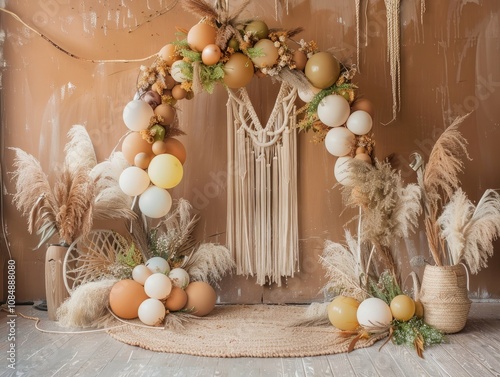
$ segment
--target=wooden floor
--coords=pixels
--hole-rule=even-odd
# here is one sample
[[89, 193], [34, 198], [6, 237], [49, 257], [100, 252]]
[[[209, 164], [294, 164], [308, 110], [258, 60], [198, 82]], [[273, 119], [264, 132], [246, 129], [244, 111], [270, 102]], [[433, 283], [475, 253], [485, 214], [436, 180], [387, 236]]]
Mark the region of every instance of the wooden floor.
[[[20, 317], [16, 317], [16, 370], [7, 368], [9, 347], [7, 336], [9, 330], [6, 313], [0, 314], [0, 356], [0, 376], [35, 376], [39, 377], [54, 376], [169, 376], [246, 376], [379, 376], [383, 377], [398, 376], [448, 376], [452, 377], [469, 376], [500, 376], [500, 302], [487, 303], [474, 303], [466, 327], [461, 333], [447, 336], [447, 344], [431, 347], [425, 350], [424, 359], [418, 358], [413, 350], [405, 347], [388, 344], [379, 352], [380, 342], [369, 348], [361, 349], [348, 354], [300, 358], [274, 358], [264, 359], [242, 358], [231, 359], [199, 357], [175, 354], [158, 353], [127, 345], [113, 339], [105, 333], [71, 334], [47, 334], [34, 329], [34, 322]], [[46, 320], [46, 314], [29, 306], [18, 306], [17, 310], [24, 314], [43, 318], [40, 327], [47, 329], [59, 329], [54, 322]]]

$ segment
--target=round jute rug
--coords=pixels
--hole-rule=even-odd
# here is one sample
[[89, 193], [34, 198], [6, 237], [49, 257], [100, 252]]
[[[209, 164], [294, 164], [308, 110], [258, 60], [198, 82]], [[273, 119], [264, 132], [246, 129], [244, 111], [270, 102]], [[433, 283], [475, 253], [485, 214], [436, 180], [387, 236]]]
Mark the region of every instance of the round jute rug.
[[[107, 331], [114, 338], [125, 343], [153, 351], [213, 357], [308, 357], [346, 352], [354, 336], [346, 336], [332, 326], [295, 326], [299, 321], [303, 319], [306, 307], [302, 306], [258, 305], [233, 305], [229, 306], [218, 306], [207, 317], [192, 319], [184, 323], [184, 328], [172, 330], [141, 327], [131, 324]], [[370, 346], [385, 335], [357, 341], [355, 348], [360, 348]]]

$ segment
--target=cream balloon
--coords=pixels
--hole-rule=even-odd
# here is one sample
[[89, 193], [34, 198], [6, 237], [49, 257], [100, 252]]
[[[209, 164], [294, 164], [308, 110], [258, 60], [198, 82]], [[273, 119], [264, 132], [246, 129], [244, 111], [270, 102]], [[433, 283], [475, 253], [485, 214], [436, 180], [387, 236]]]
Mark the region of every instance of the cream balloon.
[[134, 267], [132, 271], [132, 276], [133, 280], [134, 280], [142, 285], [144, 285], [144, 284], [146, 280], [152, 273], [152, 272], [148, 267], [143, 264], [139, 264]]
[[339, 157], [335, 163], [334, 168], [334, 174], [336, 181], [345, 186], [351, 186], [353, 183], [351, 176], [350, 167], [350, 162], [352, 161], [352, 157], [348, 156], [342, 156], [344, 157]]
[[130, 130], [135, 131], [140, 131], [148, 128], [150, 122], [150, 118], [155, 114], [152, 108], [147, 102], [140, 100], [134, 100], [129, 102], [128, 102], [123, 111], [123, 119], [125, 124]]
[[172, 200], [171, 196], [168, 191], [162, 188], [153, 185], [149, 187], [143, 192], [139, 198], [139, 207], [142, 213], [146, 216], [152, 218], [160, 218], [164, 216], [169, 212], [172, 205]]
[[373, 123], [372, 118], [369, 113], [363, 110], [357, 110], [352, 113], [348, 118], [346, 124], [347, 128], [352, 132], [357, 135], [364, 135], [368, 133], [371, 129]]
[[321, 89], [316, 88], [312, 86], [310, 86], [306, 89], [299, 89], [298, 91], [298, 95], [301, 100], [306, 103], [311, 102], [315, 95], [321, 91]]
[[154, 298], [149, 298], [142, 302], [138, 310], [138, 316], [141, 321], [145, 324], [151, 326], [158, 326], [162, 323], [164, 319], [166, 314], [166, 310], [163, 303], [159, 300]]
[[185, 270], [181, 268], [173, 268], [168, 275], [168, 276], [171, 280], [173, 285], [183, 289], [185, 289], [190, 282], [190, 278], [189, 275], [186, 270]]
[[358, 308], [357, 313], [357, 319], [360, 325], [365, 327], [386, 326], [392, 321], [392, 313], [390, 308], [388, 304], [384, 301], [378, 298], [373, 297], [364, 300]]
[[153, 273], [161, 273], [167, 275], [168, 275], [170, 271], [170, 267], [168, 262], [164, 259], [164, 258], [156, 256], [158, 257], [153, 257], [149, 259], [146, 261], [145, 266]]
[[171, 67], [171, 71], [170, 73], [173, 79], [178, 82], [183, 82], [187, 80], [187, 78], [182, 72], [182, 66], [186, 63], [182, 60], [178, 60], [173, 63]]
[[354, 146], [355, 141], [355, 137], [353, 133], [344, 127], [336, 127], [331, 129], [330, 129], [325, 138], [325, 146], [329, 153], [335, 156], [344, 156], [348, 154]]
[[123, 170], [119, 178], [119, 186], [124, 193], [130, 196], [136, 196], [141, 194], [147, 189], [150, 184], [150, 179], [148, 173], [144, 170], [138, 167], [134, 166], [130, 166]]
[[350, 106], [347, 100], [342, 96], [333, 94], [327, 96], [320, 101], [318, 105], [317, 111], [318, 119], [326, 125], [330, 127], [338, 127], [343, 125], [347, 120], [349, 116], [350, 112]]
[[172, 282], [168, 276], [162, 273], [154, 273], [148, 277], [145, 281], [144, 286], [145, 293], [151, 298], [155, 298], [161, 300], [167, 298], [170, 293], [172, 289]]

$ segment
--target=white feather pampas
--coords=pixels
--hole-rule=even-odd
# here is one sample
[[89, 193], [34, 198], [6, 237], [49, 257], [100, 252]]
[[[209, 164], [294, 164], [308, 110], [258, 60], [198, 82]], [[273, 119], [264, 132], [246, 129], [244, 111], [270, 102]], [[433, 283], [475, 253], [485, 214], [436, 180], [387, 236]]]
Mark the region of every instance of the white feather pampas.
[[235, 264], [228, 249], [224, 246], [211, 243], [200, 244], [198, 249], [191, 256], [185, 268], [193, 281], [216, 282], [222, 279], [223, 276], [234, 268]]
[[107, 309], [109, 301], [109, 294], [112, 287], [118, 280], [112, 279], [105, 279], [103, 280], [86, 283], [79, 286], [73, 291], [71, 297], [66, 300], [57, 310], [57, 315], [59, 323], [62, 327], [79, 327], [83, 328], [94, 327], [107, 327], [114, 319]]
[[487, 267], [487, 258], [493, 255], [493, 242], [500, 234], [500, 194], [493, 190], [486, 190], [476, 207], [467, 197], [460, 187], [451, 198], [450, 202], [445, 206], [443, 212], [439, 218], [438, 223], [442, 230], [442, 237], [446, 240], [448, 248], [450, 254], [451, 264], [457, 264], [463, 261], [470, 269], [471, 273], [475, 274], [479, 272], [481, 268]]

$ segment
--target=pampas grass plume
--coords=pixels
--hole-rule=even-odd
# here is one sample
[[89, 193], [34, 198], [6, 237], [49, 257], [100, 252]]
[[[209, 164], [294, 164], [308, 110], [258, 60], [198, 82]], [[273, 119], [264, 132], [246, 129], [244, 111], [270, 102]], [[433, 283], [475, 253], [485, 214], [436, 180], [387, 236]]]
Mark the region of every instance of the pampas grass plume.
[[77, 327], [83, 328], [96, 327], [107, 327], [114, 319], [107, 309], [109, 302], [109, 294], [111, 289], [117, 280], [113, 279], [103, 279], [105, 280], [96, 281], [82, 284], [75, 289], [72, 294], [57, 310], [57, 316], [59, 323], [62, 327], [72, 328]]

